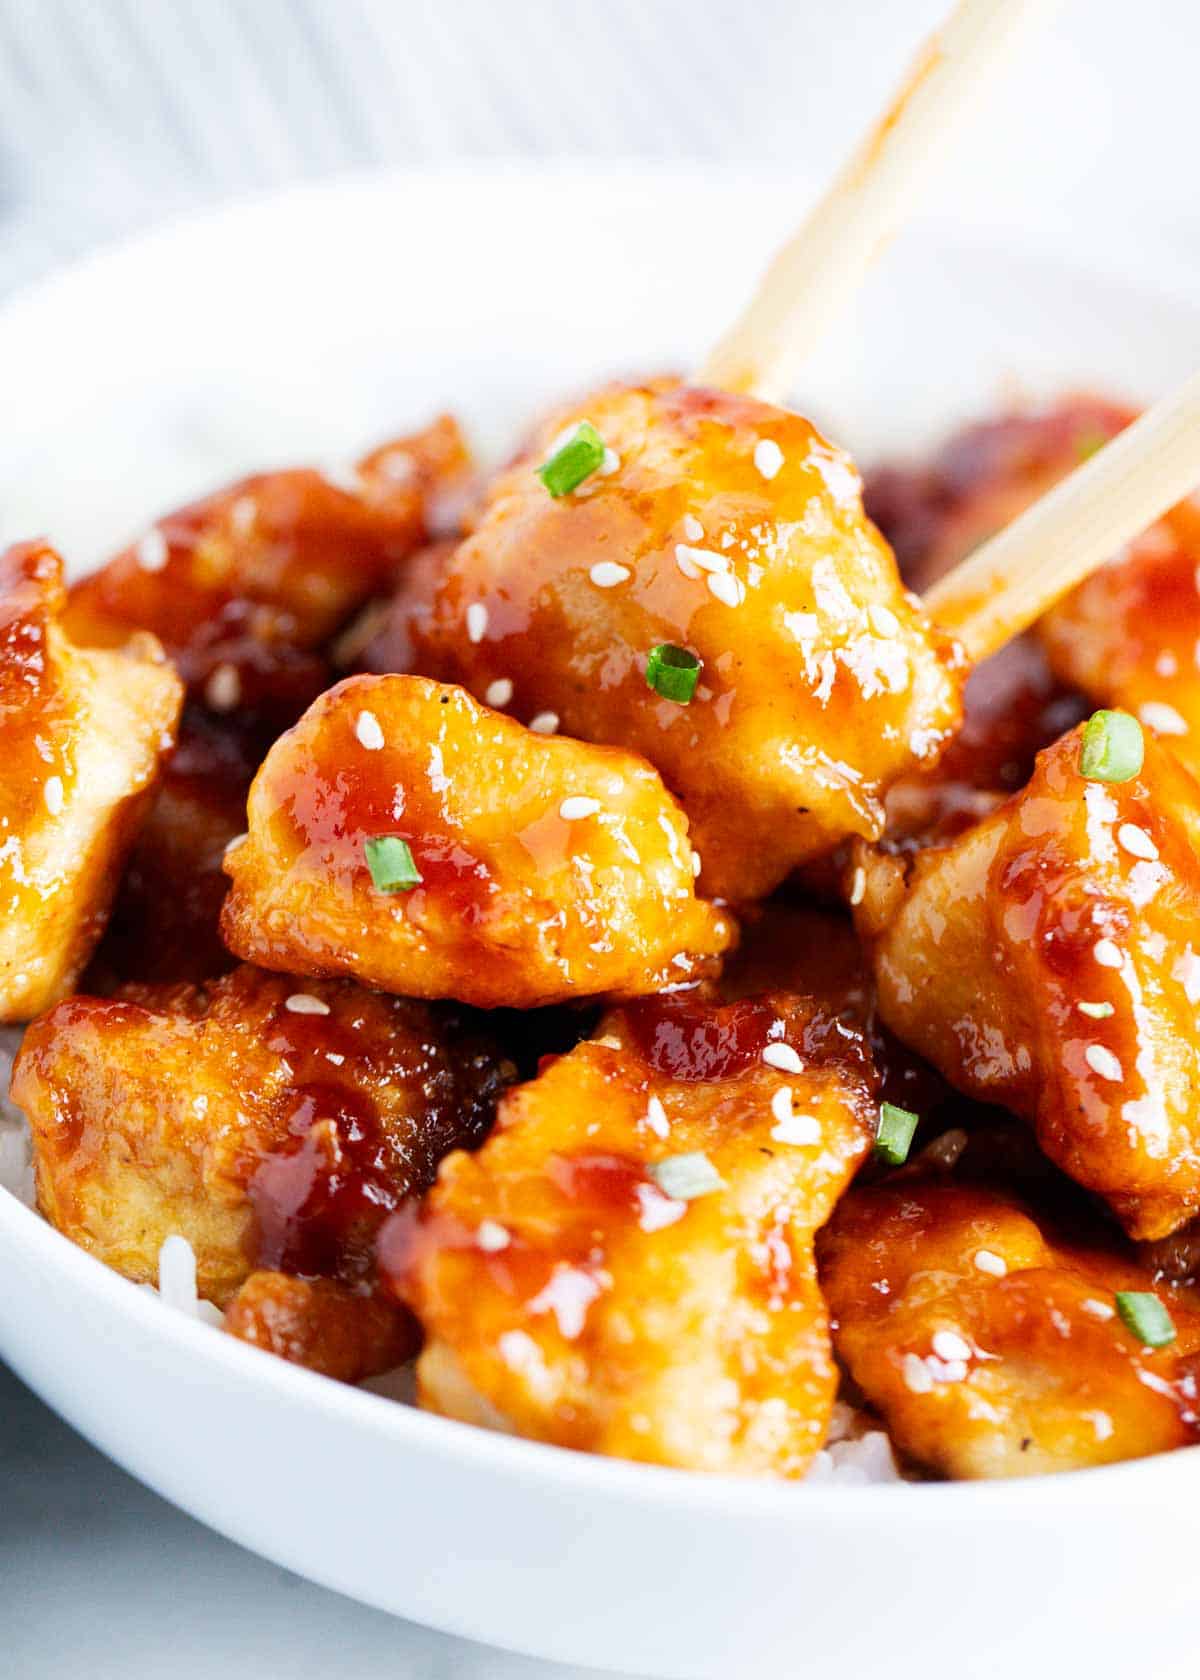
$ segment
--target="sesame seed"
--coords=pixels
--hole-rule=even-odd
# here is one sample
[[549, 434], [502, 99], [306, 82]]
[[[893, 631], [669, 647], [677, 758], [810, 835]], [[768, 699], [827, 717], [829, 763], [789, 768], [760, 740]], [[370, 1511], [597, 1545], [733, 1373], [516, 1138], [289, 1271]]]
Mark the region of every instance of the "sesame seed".
[[331, 1007], [321, 999], [312, 994], [300, 992], [289, 995], [285, 1001], [285, 1007], [289, 1012], [300, 1015], [329, 1016]]
[[701, 872], [702, 865], [701, 856], [698, 851], [693, 850], [692, 855], [692, 869], [693, 879], [698, 878]]
[[914, 1353], [907, 1353], [902, 1360], [902, 1374], [906, 1387], [912, 1392], [918, 1394], [926, 1394], [932, 1391], [933, 1379], [923, 1360]]
[[793, 1114], [781, 1120], [773, 1127], [770, 1135], [773, 1140], [786, 1145], [803, 1146], [814, 1144], [820, 1141], [820, 1127], [816, 1117], [804, 1114]]
[[987, 1249], [979, 1249], [974, 1256], [974, 1266], [980, 1271], [993, 1277], [1002, 1278], [1007, 1274], [1007, 1263], [1002, 1257]]
[[345, 1063], [345, 1058], [344, 1054], [332, 1051], [325, 1051], [325, 1059], [334, 1066], [341, 1066]]
[[714, 550], [682, 544], [677, 544], [675, 550], [676, 562], [687, 576], [694, 577], [700, 572], [719, 573], [728, 571], [731, 563], [728, 555]]
[[488, 705], [495, 708], [503, 708], [511, 701], [514, 690], [514, 685], [511, 679], [504, 677], [495, 680], [489, 684], [485, 692], [485, 700]]
[[384, 737], [382, 729], [375, 715], [367, 709], [358, 714], [355, 729], [355, 734], [360, 744], [367, 750], [378, 750], [384, 747]]
[[476, 1230], [476, 1245], [482, 1252], [489, 1253], [501, 1252], [511, 1244], [511, 1233], [502, 1225], [496, 1221], [486, 1218], [481, 1220]]
[[768, 481], [772, 480], [783, 465], [784, 457], [780, 446], [773, 439], [763, 438], [756, 443], [753, 456], [755, 466], [763, 478]]
[[559, 806], [559, 816], [565, 821], [575, 821], [595, 815], [601, 808], [600, 801], [586, 796], [572, 796], [563, 800]]
[[1079, 1001], [1076, 1006], [1080, 1013], [1092, 1019], [1105, 1019], [1111, 1017], [1115, 1011], [1112, 1003], [1105, 1001], [1099, 1002]]
[[868, 607], [868, 618], [871, 625], [878, 635], [886, 637], [898, 635], [901, 628], [900, 621], [890, 609], [880, 604], [873, 604]]
[[696, 543], [703, 540], [705, 533], [704, 528], [700, 521], [689, 512], [684, 516], [683, 523], [684, 533], [690, 543]]
[[166, 566], [169, 556], [169, 548], [165, 537], [161, 530], [155, 526], [143, 536], [136, 547], [135, 553], [138, 566], [143, 570], [150, 573], [160, 572]]
[[205, 699], [211, 709], [220, 712], [229, 712], [236, 708], [241, 698], [241, 680], [236, 667], [228, 662], [223, 662], [214, 667], [205, 686]]
[[769, 1066], [788, 1073], [799, 1074], [804, 1070], [800, 1056], [792, 1046], [781, 1043], [770, 1043], [762, 1051], [762, 1061]]
[[660, 1138], [668, 1138], [670, 1129], [668, 1119], [662, 1102], [656, 1095], [652, 1095], [649, 1100], [645, 1117], [645, 1121], [649, 1128]]
[[1117, 829], [1117, 840], [1120, 846], [1135, 857], [1149, 861], [1158, 859], [1158, 849], [1151, 837], [1139, 826], [1126, 822]]
[[1107, 1321], [1115, 1317], [1115, 1309], [1110, 1305], [1100, 1300], [1088, 1298], [1081, 1303], [1081, 1309], [1099, 1321]]
[[731, 608], [739, 606], [744, 599], [745, 593], [744, 587], [736, 577], [729, 573], [710, 574], [706, 580], [710, 593], [720, 602]]
[[533, 732], [545, 735], [552, 735], [558, 730], [560, 721], [558, 714], [552, 711], [538, 712], [530, 721], [527, 727]]
[[226, 844], [223, 850], [223, 857], [227, 857], [237, 848], [250, 838], [247, 832], [243, 832], [231, 838]]
[[1160, 734], [1169, 735], [1184, 735], [1188, 733], [1188, 723], [1173, 706], [1160, 701], [1151, 701], [1142, 704], [1138, 710], [1139, 720]]
[[1097, 1044], [1092, 1044], [1085, 1049], [1085, 1062], [1100, 1077], [1110, 1082], [1117, 1083], [1123, 1080], [1123, 1071], [1121, 1063], [1115, 1055], [1105, 1047]]
[[468, 639], [472, 644], [477, 645], [482, 641], [486, 633], [488, 624], [488, 609], [482, 602], [471, 602], [466, 609], [466, 623]]
[[628, 567], [612, 561], [602, 561], [594, 564], [589, 570], [589, 578], [596, 587], [608, 589], [619, 586], [630, 578], [631, 572]]
[[793, 1115], [792, 1091], [789, 1087], [783, 1086], [778, 1088], [772, 1096], [770, 1106], [772, 1114], [776, 1120], [782, 1123], [791, 1119]]
[[65, 793], [63, 780], [60, 776], [52, 775], [45, 782], [43, 791], [44, 801], [47, 808], [51, 815], [57, 816], [63, 811], [65, 800]]
[[1093, 947], [1093, 954], [1097, 962], [1102, 966], [1118, 970], [1122, 965], [1123, 960], [1119, 947], [1111, 938], [1100, 938]]
[[961, 1335], [954, 1331], [944, 1329], [936, 1332], [932, 1337], [931, 1344], [933, 1351], [938, 1358], [951, 1363], [970, 1360], [972, 1353], [971, 1346]]
[[856, 906], [862, 903], [865, 896], [866, 886], [866, 870], [861, 866], [857, 866], [853, 871], [848, 898], [850, 906]]

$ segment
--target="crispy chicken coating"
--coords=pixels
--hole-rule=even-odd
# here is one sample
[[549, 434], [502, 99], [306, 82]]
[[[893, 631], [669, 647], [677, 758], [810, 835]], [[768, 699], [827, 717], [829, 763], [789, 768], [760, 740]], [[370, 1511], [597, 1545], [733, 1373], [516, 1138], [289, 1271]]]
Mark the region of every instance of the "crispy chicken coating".
[[[248, 838], [226, 855], [233, 884], [221, 921], [227, 945], [242, 957], [285, 972], [353, 976], [367, 983], [411, 996], [450, 997], [481, 1006], [532, 1006], [600, 993], [637, 995], [704, 975], [734, 936], [730, 917], [695, 898], [693, 858], [685, 819], [648, 763], [622, 751], [539, 735], [478, 704], [463, 691], [412, 676], [349, 678], [321, 698], [270, 752], [250, 792]], [[401, 891], [378, 882], [370, 864], [376, 842], [387, 839], [420, 878]]]
[[395, 1368], [415, 1353], [420, 1334], [409, 1311], [375, 1293], [362, 1294], [329, 1279], [301, 1279], [276, 1271], [254, 1271], [239, 1288], [226, 1310], [224, 1328], [241, 1340], [291, 1362], [345, 1382], [355, 1383]]
[[803, 999], [782, 995], [717, 1006], [686, 997], [646, 1000], [608, 1016], [601, 1036], [576, 1047], [503, 1099], [496, 1129], [480, 1152], [448, 1157], [425, 1204], [390, 1220], [380, 1238], [380, 1274], [415, 1311], [428, 1337], [417, 1371], [423, 1405], [450, 1415], [569, 1447], [685, 1468], [800, 1476], [824, 1441], [836, 1387], [825, 1310], [815, 1279], [812, 1239], [871, 1142], [875, 1109], [869, 1053], [862, 1039]]
[[[900, 584], [890, 552], [863, 515], [859, 479], [848, 459], [797, 415], [749, 399], [684, 386], [607, 389], [548, 421], [514, 465], [499, 476], [473, 532], [432, 576], [426, 602], [414, 602], [409, 629], [418, 669], [486, 695], [499, 692], [522, 721], [551, 716], [579, 739], [616, 744], [645, 755], [684, 804], [703, 864], [702, 889], [734, 902], [764, 895], [798, 863], [851, 834], [877, 836], [883, 825], [881, 790], [902, 771], [934, 760], [959, 717], [957, 655]], [[587, 416], [609, 447], [604, 465], [568, 494], [553, 498], [534, 471], [564, 429]], [[703, 662], [698, 685], [688, 705], [663, 697], [647, 683], [647, 656], [659, 643], [684, 647]]]
[[196, 1253], [200, 1294], [222, 1306], [253, 1271], [263, 1268], [358, 1283], [373, 1276], [373, 1237], [384, 1215], [431, 1181], [439, 1157], [452, 1146], [476, 1143], [490, 1122], [495, 1094], [506, 1075], [486, 1043], [454, 1036], [422, 1005], [374, 994], [343, 982], [301, 988], [284, 978], [244, 967], [206, 987], [133, 987], [110, 1001], [80, 995], [31, 1025], [16, 1065], [11, 1093], [32, 1125], [39, 1208], [56, 1228], [134, 1281], [154, 1281], [162, 1241], [175, 1232], [187, 1238]]
[[[1200, 1208], [1200, 1118], [1195, 1099], [1200, 1073], [1194, 1014], [1200, 998], [1200, 787], [1169, 753], [1148, 736], [1143, 770], [1124, 782], [1088, 781], [1079, 769], [1081, 731], [1075, 730], [1041, 755], [1030, 785], [956, 843], [922, 853], [877, 941], [874, 957], [881, 1015], [898, 1036], [926, 1056], [960, 1089], [985, 1101], [1004, 1104], [1030, 1120], [1047, 1155], [1082, 1185], [1105, 1197], [1132, 1237], [1165, 1237]], [[868, 893], [862, 909], [881, 922]]]
[[313, 656], [369, 597], [390, 587], [406, 559], [426, 540], [438, 497], [454, 489], [469, 473], [469, 458], [455, 421], [444, 416], [422, 432], [381, 445], [336, 479], [313, 468], [252, 476], [167, 516], [102, 569], [72, 587], [67, 625], [79, 641], [101, 645], [119, 644], [136, 628], [154, 631], [194, 695], [219, 712], [271, 703], [292, 708], [288, 723], [321, 688], [324, 665]]
[[[1006, 1187], [956, 1182], [947, 1174], [920, 1167], [872, 1187], [851, 1189], [818, 1240], [821, 1282], [833, 1318], [836, 1352], [856, 1385], [881, 1415], [897, 1447], [931, 1471], [958, 1478], [1020, 1475], [1086, 1467], [1156, 1453], [1200, 1439], [1196, 1384], [1200, 1310], [1187, 1291], [1155, 1283], [1151, 1270], [1096, 1229], [1085, 1242], [1063, 1240], [1029, 1204]], [[1115, 1312], [1116, 1291], [1154, 1292], [1168, 1308], [1178, 1336], [1157, 1351], [1143, 1345]]]
[[50, 1006], [73, 987], [101, 933], [126, 852], [143, 817], [161, 761], [172, 742], [182, 699], [181, 686], [150, 637], [120, 653], [75, 647], [60, 626], [64, 603], [61, 560], [48, 545], [30, 542], [0, 555], [0, 737], [3, 741], [4, 771], [0, 784], [0, 1021], [22, 1021]]

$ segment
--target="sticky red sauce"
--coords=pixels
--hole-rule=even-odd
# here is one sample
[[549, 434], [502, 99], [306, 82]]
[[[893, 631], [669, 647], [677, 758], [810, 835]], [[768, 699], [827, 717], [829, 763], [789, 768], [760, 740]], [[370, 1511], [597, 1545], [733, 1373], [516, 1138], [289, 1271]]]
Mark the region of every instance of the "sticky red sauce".
[[768, 1041], [782, 1037], [777, 1010], [759, 999], [742, 1000], [715, 1010], [711, 1003], [686, 994], [651, 997], [630, 1006], [624, 1012], [630, 1034], [644, 1060], [659, 1076], [686, 1083], [715, 1082], [731, 1078], [758, 1062]]

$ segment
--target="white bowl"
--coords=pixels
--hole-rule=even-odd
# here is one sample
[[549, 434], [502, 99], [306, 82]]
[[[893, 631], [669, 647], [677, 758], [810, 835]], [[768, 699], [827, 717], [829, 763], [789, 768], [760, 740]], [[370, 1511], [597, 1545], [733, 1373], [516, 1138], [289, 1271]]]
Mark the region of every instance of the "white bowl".
[[[311, 1578], [409, 1618], [530, 1653], [670, 1677], [817, 1672], [836, 1660], [847, 1674], [1042, 1673], [1084, 1655], [1091, 1676], [1180, 1673], [1194, 1626], [1194, 1559], [1200, 1539], [1200, 1454], [1195, 1449], [1102, 1471], [1005, 1484], [809, 1488], [696, 1476], [596, 1459], [475, 1431], [289, 1367], [167, 1309], [93, 1261], [0, 1191], [0, 1352], [52, 1406], [130, 1471], [213, 1527]], [[244, 467], [343, 454], [444, 404], [499, 441], [545, 396], [607, 373], [692, 363], [732, 311], [798, 208], [795, 189], [645, 170], [599, 173], [574, 167], [548, 173], [508, 171], [362, 181], [294, 193], [187, 222], [56, 278], [0, 313], [0, 356], [9, 426], [0, 464], [4, 537], [46, 532], [89, 564], [165, 507]], [[995, 399], [1006, 376], [1036, 390], [1088, 383], [1147, 398], [1200, 360], [1200, 313], [1182, 285], [1127, 279], [1003, 241], [987, 243], [925, 227], [888, 258], [862, 307], [809, 371], [804, 404], [854, 449], [916, 448], [938, 427]]]

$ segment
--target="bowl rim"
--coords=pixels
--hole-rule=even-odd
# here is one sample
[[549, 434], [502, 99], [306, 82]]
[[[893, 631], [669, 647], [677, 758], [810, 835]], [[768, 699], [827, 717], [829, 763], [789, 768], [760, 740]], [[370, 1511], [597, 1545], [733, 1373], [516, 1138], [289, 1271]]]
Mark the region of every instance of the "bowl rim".
[[[1011, 1514], [1025, 1520], [1052, 1505], [1059, 1515], [1104, 1504], [1133, 1485], [1148, 1499], [1166, 1493], [1183, 1460], [1200, 1464], [1200, 1444], [1112, 1465], [1011, 1479], [846, 1485], [699, 1472], [611, 1458], [482, 1429], [321, 1376], [251, 1346], [162, 1303], [68, 1239], [0, 1186], [0, 1231], [26, 1247], [36, 1264], [56, 1269], [91, 1305], [162, 1339], [180, 1360], [206, 1359], [236, 1383], [264, 1389], [272, 1402], [312, 1416], [322, 1415], [374, 1436], [382, 1450], [399, 1443], [435, 1458], [467, 1462], [514, 1481], [534, 1476], [565, 1495], [659, 1501], [679, 1511], [788, 1521], [881, 1520], [902, 1513], [905, 1521], [937, 1522]], [[227, 236], [246, 220], [311, 213], [355, 195], [478, 193], [480, 185], [552, 195], [568, 188], [649, 200], [669, 190], [766, 195], [785, 190], [798, 207], [802, 199], [795, 177], [771, 168], [563, 160], [534, 164], [519, 158], [488, 159], [433, 168], [355, 171], [283, 188], [242, 194], [221, 204], [182, 211], [141, 232], [117, 238], [55, 269], [0, 301], [0, 343], [22, 331], [25, 317], [66, 306], [74, 292], [102, 284], [114, 273], [151, 262], [181, 240]], [[1149, 303], [1156, 297], [1195, 307], [1195, 272], [1151, 232], [1122, 243], [1121, 251], [1137, 249], [1138, 263], [1116, 261], [1107, 241], [1100, 259], [1082, 255], [1074, 228], [1070, 243], [1041, 229], [925, 215], [914, 220], [909, 235], [1036, 258], [1058, 269], [1129, 287]]]

